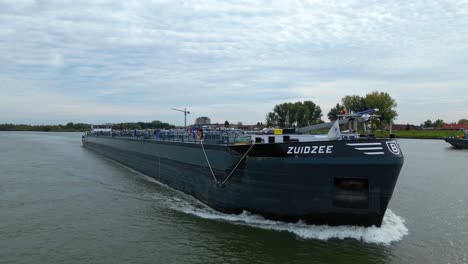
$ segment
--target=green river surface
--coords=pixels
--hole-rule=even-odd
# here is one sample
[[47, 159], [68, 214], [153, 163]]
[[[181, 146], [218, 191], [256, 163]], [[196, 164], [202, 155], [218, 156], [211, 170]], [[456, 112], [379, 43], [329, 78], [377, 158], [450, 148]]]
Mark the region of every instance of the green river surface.
[[299, 223], [285, 223], [267, 220], [247, 212], [241, 215], [225, 215], [207, 208], [190, 197], [161, 185], [155, 181], [82, 147], [80, 133], [0, 132], [0, 263], [426, 263], [468, 263], [468, 150], [456, 150], [441, 140], [398, 140], [406, 159], [383, 224], [381, 228], [310, 226]]

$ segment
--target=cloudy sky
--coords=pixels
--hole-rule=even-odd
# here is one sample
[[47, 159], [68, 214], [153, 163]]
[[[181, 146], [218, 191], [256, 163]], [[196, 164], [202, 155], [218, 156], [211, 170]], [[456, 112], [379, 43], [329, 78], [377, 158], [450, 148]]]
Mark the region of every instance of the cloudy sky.
[[325, 121], [327, 112], [346, 95], [364, 95], [372, 91], [388, 92], [397, 101], [398, 123], [421, 123], [426, 120], [440, 118], [449, 123], [468, 116], [468, 1], [418, 1], [367, 1], [363, 0], [317, 1], [243, 1], [177, 0], [143, 1], [91, 0], [83, 1], [22, 0], [0, 0], [0, 123], [54, 124], [72, 122], [97, 123], [158, 120], [183, 125], [183, 115], [169, 108], [185, 108], [190, 109], [189, 122], [200, 116], [210, 116], [213, 122], [242, 122], [246, 124], [264, 121], [265, 115], [278, 103], [311, 100], [322, 107]]

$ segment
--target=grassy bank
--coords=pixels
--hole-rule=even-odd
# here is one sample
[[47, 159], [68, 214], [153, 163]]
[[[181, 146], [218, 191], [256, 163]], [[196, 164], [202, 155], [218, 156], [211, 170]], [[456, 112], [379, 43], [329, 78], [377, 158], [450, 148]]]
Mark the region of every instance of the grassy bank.
[[[397, 138], [401, 138], [424, 139], [443, 139], [444, 137], [464, 134], [460, 131], [444, 130], [403, 130], [401, 131], [393, 131]], [[373, 131], [372, 133], [377, 137], [384, 138], [389, 137], [389, 131]], [[311, 132], [311, 134], [327, 134], [329, 130], [319, 130]], [[364, 134], [363, 131], [359, 131], [360, 134]]]
[[[396, 131], [392, 132], [396, 135], [397, 138], [404, 138], [425, 139], [441, 139], [448, 136], [457, 135], [463, 134], [463, 133], [459, 131], [443, 130], [404, 130], [400, 131]], [[388, 137], [389, 135], [389, 131], [385, 131], [383, 132], [375, 132], [374, 134], [378, 137]]]

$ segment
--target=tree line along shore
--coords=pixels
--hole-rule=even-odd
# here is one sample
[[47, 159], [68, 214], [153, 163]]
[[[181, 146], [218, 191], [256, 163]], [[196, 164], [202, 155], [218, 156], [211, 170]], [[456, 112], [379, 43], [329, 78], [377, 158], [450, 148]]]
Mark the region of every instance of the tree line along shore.
[[[91, 126], [90, 124], [78, 123], [72, 126], [67, 124], [68, 125], [28, 125], [0, 124], [0, 131], [28, 131], [51, 132], [84, 132], [89, 130]], [[391, 132], [398, 138], [428, 139], [442, 139], [445, 137], [462, 134], [462, 131], [452, 130], [430, 129], [419, 129], [417, 130], [395, 130]], [[142, 122], [136, 123], [125, 123], [130, 125], [112, 126], [117, 129], [154, 129], [173, 128], [174, 126], [170, 125], [159, 127], [146, 126], [144, 128], [137, 124]], [[390, 132], [389, 130], [377, 130], [371, 132], [377, 137], [388, 137]], [[316, 133], [325, 133], [328, 131], [316, 131]]]
[[[85, 123], [76, 123], [70, 122], [65, 125], [57, 124], [59, 125], [38, 125], [16, 124], [0, 124], [0, 131], [28, 131], [51, 132], [82, 132], [89, 131], [92, 125]], [[112, 124], [112, 128], [122, 130], [127, 129], [131, 130], [136, 129], [158, 129], [173, 128], [176, 126], [156, 120], [151, 122], [136, 122], [118, 123]]]
[[[368, 131], [378, 137], [388, 137], [390, 133], [389, 128], [398, 115], [396, 110], [397, 104], [395, 100], [387, 93], [374, 91], [363, 96], [355, 95], [348, 95], [343, 97], [340, 102], [328, 112], [326, 116], [331, 122], [338, 119], [341, 113], [356, 113], [370, 109], [378, 109], [377, 118], [373, 118], [368, 124]], [[266, 114], [265, 117], [266, 125], [259, 121], [256, 126], [243, 126], [241, 122], [237, 123], [239, 128], [250, 129], [261, 129], [265, 127], [296, 128], [322, 123], [323, 112], [320, 106], [309, 100], [291, 103], [290, 101], [273, 106], [273, 111]], [[434, 121], [427, 120], [420, 125], [395, 125], [392, 132], [398, 138], [409, 138], [436, 139], [463, 133], [458, 129], [463, 127], [468, 130], [468, 119], [462, 119], [453, 124], [446, 124], [441, 118]], [[91, 124], [70, 122], [65, 125], [38, 125], [16, 124], [0, 124], [0, 131], [32, 131], [55, 132], [74, 132], [87, 131], [91, 129]], [[113, 128], [118, 130], [149, 129], [169, 129], [176, 126], [157, 120], [150, 122], [136, 122], [116, 123], [112, 124]], [[231, 127], [233, 123], [226, 120], [223, 126]], [[318, 132], [328, 132], [326, 131], [315, 131]]]
[[[397, 138], [420, 139], [442, 139], [449, 136], [454, 136], [461, 135], [464, 133], [463, 132], [455, 130], [439, 130], [435, 129], [433, 130], [410, 130], [392, 131], [392, 132], [396, 137]], [[376, 137], [388, 137], [389, 135], [389, 131], [378, 131], [374, 133]]]

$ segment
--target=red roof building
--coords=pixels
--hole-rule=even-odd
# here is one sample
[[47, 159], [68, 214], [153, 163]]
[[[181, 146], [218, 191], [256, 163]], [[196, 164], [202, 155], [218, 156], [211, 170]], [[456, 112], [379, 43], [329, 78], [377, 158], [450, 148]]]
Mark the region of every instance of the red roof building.
[[[415, 125], [409, 124], [392, 124], [392, 130], [396, 131], [409, 130], [413, 130], [417, 129]], [[386, 125], [385, 128], [387, 130], [389, 130], [390, 126], [388, 125]]]
[[444, 126], [440, 129], [447, 130], [453, 130], [468, 129], [468, 124], [444, 124]]

